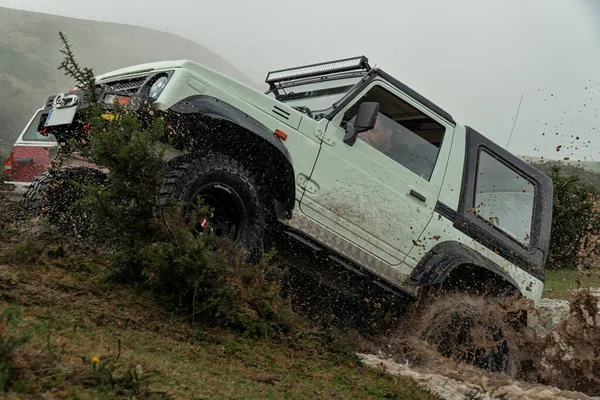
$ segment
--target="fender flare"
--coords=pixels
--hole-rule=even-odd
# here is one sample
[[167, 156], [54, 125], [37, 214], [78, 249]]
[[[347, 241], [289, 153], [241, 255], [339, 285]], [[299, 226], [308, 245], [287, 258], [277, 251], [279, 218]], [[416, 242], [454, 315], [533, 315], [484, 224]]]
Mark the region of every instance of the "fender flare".
[[451, 273], [458, 267], [465, 264], [472, 265], [483, 268], [509, 283], [521, 292], [520, 288], [516, 281], [496, 264], [475, 250], [459, 242], [453, 241], [445, 241], [434, 246], [419, 262], [411, 274], [408, 280], [409, 284], [419, 287], [439, 284], [445, 281]]
[[169, 110], [178, 114], [200, 114], [214, 119], [225, 120], [246, 130], [253, 133], [268, 142], [281, 152], [287, 161], [293, 166], [291, 154], [285, 146], [275, 137], [274, 132], [270, 130], [264, 125], [255, 119], [231, 105], [214, 97], [203, 95], [195, 95], [186, 98], [173, 105]]

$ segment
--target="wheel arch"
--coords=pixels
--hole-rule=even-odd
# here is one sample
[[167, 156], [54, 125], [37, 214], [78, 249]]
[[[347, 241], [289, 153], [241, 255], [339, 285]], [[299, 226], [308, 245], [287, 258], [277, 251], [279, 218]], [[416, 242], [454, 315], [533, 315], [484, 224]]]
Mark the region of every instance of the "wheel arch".
[[181, 152], [198, 154], [209, 151], [223, 153], [236, 159], [252, 171], [260, 182], [261, 187], [271, 191], [278, 204], [276, 209], [281, 210], [280, 204], [289, 213], [293, 209], [295, 200], [295, 178], [291, 154], [281, 140], [275, 136], [274, 132], [255, 119], [231, 105], [213, 97], [199, 95], [184, 99], [172, 106], [166, 114], [165, 119], [169, 136], [175, 148]]
[[[409, 277], [409, 283], [417, 287], [430, 287], [443, 284], [462, 284], [457, 280], [461, 277], [469, 277], [474, 280], [468, 283], [472, 289], [475, 283], [493, 283], [494, 289], [516, 291], [521, 295], [523, 294], [517, 282], [497, 264], [473, 249], [459, 242], [453, 241], [445, 241], [434, 246], [419, 262]], [[492, 289], [484, 286], [483, 290]]]

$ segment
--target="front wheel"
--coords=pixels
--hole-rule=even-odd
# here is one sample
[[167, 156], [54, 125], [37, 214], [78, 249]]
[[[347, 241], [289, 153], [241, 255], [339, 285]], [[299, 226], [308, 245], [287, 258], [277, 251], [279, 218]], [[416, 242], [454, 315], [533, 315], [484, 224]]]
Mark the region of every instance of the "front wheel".
[[159, 207], [167, 206], [173, 201], [181, 201], [184, 205], [184, 213], [189, 216], [193, 206], [199, 198], [212, 212], [206, 216], [201, 216], [194, 223], [194, 229], [200, 233], [207, 233], [217, 239], [226, 237], [247, 252], [246, 260], [257, 260], [262, 255], [266, 224], [266, 210], [257, 184], [249, 170], [237, 161], [226, 155], [217, 153], [199, 157], [183, 157], [170, 163], [165, 176], [165, 183], [160, 192]]

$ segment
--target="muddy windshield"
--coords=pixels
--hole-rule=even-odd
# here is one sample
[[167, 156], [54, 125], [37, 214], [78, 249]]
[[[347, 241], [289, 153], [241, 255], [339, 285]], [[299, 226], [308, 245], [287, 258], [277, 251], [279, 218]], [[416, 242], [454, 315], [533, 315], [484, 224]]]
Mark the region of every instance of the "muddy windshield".
[[335, 80], [328, 82], [315, 82], [288, 87], [279, 89], [279, 93], [278, 100], [292, 107], [298, 108], [312, 116], [316, 116], [323, 114], [332, 109], [334, 104], [343, 98], [361, 79], [361, 77], [354, 77], [345, 79]]

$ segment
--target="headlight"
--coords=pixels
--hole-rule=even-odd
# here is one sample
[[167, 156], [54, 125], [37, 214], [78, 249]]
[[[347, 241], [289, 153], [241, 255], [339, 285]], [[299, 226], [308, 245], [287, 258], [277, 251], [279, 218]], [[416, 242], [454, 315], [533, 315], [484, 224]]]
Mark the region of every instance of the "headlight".
[[150, 89], [149, 94], [149, 98], [153, 100], [156, 100], [160, 95], [164, 89], [168, 81], [168, 77], [166, 76], [162, 76], [155, 82], [154, 82]]

